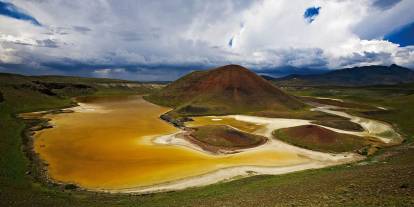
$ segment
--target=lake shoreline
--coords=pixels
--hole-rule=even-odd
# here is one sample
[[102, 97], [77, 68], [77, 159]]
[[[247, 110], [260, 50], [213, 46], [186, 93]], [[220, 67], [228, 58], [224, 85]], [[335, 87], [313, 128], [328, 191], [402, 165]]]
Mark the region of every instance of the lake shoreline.
[[25, 155], [29, 161], [28, 171], [26, 171], [26, 175], [31, 176], [33, 180], [49, 187], [56, 188], [63, 190], [73, 190], [77, 189], [81, 190], [86, 190], [75, 184], [71, 183], [66, 183], [58, 181], [49, 176], [48, 168], [48, 164], [46, 160], [42, 159], [39, 154], [35, 150], [34, 144], [35, 138], [34, 136], [36, 132], [42, 131], [42, 130], [55, 127], [50, 123], [51, 120], [47, 118], [44, 118], [44, 116], [49, 114], [70, 113], [74, 113], [73, 108], [79, 106], [78, 102], [74, 102], [69, 106], [64, 108], [60, 108], [34, 112], [20, 113], [16, 117], [23, 121], [25, 126], [21, 134], [23, 142], [22, 143], [22, 150]]
[[[247, 177], [262, 174], [270, 174], [257, 172], [264, 169], [275, 168], [279, 168], [270, 175], [278, 175], [310, 169], [317, 169], [337, 165], [347, 164], [360, 161], [367, 157], [361, 156], [351, 156], [344, 160], [339, 162], [335, 161], [330, 163], [315, 163], [315, 159], [313, 163], [300, 164], [285, 166], [269, 167], [253, 166], [240, 166], [218, 169], [218, 170], [195, 176], [158, 184], [140, 187], [113, 190], [107, 189], [91, 189], [82, 187], [72, 183], [66, 183], [57, 181], [50, 177], [48, 173], [48, 164], [40, 158], [39, 154], [34, 151], [34, 132], [37, 131], [52, 127], [49, 122], [51, 120], [46, 120], [42, 116], [49, 114], [64, 113], [71, 113], [75, 112], [74, 107], [80, 106], [78, 102], [77, 104], [63, 109], [57, 109], [45, 111], [27, 113], [30, 114], [38, 114], [38, 117], [31, 117], [30, 120], [38, 120], [37, 124], [31, 125], [28, 123], [23, 131], [24, 135], [29, 141], [24, 143], [25, 153], [28, 157], [31, 163], [33, 163], [39, 171], [30, 173], [35, 180], [39, 180], [49, 186], [57, 187], [61, 189], [93, 192], [112, 193], [148, 194], [169, 191], [180, 190], [192, 187], [198, 187], [213, 184], [219, 182], [225, 182], [237, 179], [243, 177]], [[198, 185], [188, 185], [188, 183], [193, 183], [198, 181]], [[228, 171], [234, 172], [229, 176]], [[255, 150], [255, 148], [251, 148], [248, 150]], [[234, 174], [238, 169], [240, 172]], [[205, 153], [207, 151], [201, 150]], [[22, 119], [26, 119], [24, 118], [19, 116]], [[33, 130], [35, 128], [38, 130]]]
[[279, 175], [302, 171], [342, 165], [348, 164], [367, 159], [362, 156], [354, 156], [350, 155], [345, 161], [326, 163], [317, 161], [313, 161], [308, 163], [276, 166], [264, 166], [248, 165], [224, 168], [198, 175], [176, 180], [153, 185], [120, 189], [104, 189], [92, 190], [94, 191], [110, 193], [114, 193], [139, 194], [137, 195], [145, 194], [149, 194], [174, 191], [201, 187], [218, 183], [228, 182], [232, 181], [257, 175]]

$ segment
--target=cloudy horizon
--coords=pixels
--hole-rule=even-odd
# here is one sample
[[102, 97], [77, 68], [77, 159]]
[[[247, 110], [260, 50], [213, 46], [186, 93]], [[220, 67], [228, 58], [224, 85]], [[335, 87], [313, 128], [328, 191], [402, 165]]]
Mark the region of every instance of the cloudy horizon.
[[304, 68], [311, 71], [330, 70], [355, 66], [396, 64], [414, 69], [414, 0], [274, 0], [246, 1], [229, 0], [197, 1], [176, 0], [168, 1], [120, 1], [102, 0], [90, 1], [74, 0], [70, 1], [58, 0], [0, 0], [0, 72], [8, 72], [38, 75], [52, 74], [57, 75], [75, 75], [95, 77], [117, 78], [133, 80], [172, 80], [192, 70], [209, 68], [226, 64], [239, 64], [257, 71], [285, 71], [291, 68]]

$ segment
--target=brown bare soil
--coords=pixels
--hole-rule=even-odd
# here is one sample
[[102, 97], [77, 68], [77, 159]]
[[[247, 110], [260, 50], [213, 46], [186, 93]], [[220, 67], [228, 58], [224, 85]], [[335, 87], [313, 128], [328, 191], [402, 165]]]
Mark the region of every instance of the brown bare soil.
[[369, 145], [374, 143], [368, 139], [367, 139], [353, 135], [338, 133], [322, 127], [314, 125], [304, 125], [295, 127], [280, 129], [273, 132], [273, 134], [276, 138], [281, 140], [301, 147], [310, 149], [315, 150], [327, 152], [342, 152], [358, 150], [363, 148]]
[[181, 114], [220, 114], [268, 110], [293, 110], [302, 108], [306, 105], [296, 98], [285, 93], [261, 77], [241, 66], [237, 65], [227, 65], [222, 67], [204, 71], [195, 71], [185, 76], [170, 84], [157, 93], [147, 97], [147, 99], [158, 104], [165, 105], [176, 108], [175, 111]]
[[241, 131], [238, 130], [225, 125], [207, 125], [205, 126], [192, 128], [191, 132], [187, 134], [186, 138], [206, 150], [216, 153], [220, 152], [231, 153], [241, 149], [251, 148], [263, 144], [267, 141], [267, 138], [262, 136], [252, 134]]

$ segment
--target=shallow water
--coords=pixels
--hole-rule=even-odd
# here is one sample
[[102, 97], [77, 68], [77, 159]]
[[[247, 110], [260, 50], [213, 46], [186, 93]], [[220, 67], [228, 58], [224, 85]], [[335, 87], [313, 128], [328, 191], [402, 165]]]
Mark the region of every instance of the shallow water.
[[[277, 149], [263, 149], [255, 151], [248, 151], [232, 155], [212, 155], [185, 147], [154, 144], [151, 140], [155, 136], [170, 134], [179, 130], [159, 119], [159, 115], [169, 110], [168, 108], [160, 107], [145, 101], [139, 95], [129, 97], [91, 98], [81, 100], [81, 106], [75, 108], [75, 113], [50, 114], [45, 117], [50, 118], [55, 127], [37, 132], [35, 136], [35, 151], [49, 164], [48, 168], [50, 177], [58, 181], [78, 184], [83, 187], [91, 189], [118, 189], [152, 185], [203, 174], [223, 168], [248, 165], [267, 166], [281, 166], [305, 163], [310, 161], [294, 153]], [[252, 131], [252, 125], [247, 125], [246, 131]]]
[[193, 121], [187, 122], [186, 121], [186, 126], [190, 127], [194, 127], [206, 125], [228, 125], [243, 131], [252, 133], [264, 127], [263, 126], [263, 125], [250, 122], [241, 121], [229, 116], [202, 116], [198, 117], [192, 117]]

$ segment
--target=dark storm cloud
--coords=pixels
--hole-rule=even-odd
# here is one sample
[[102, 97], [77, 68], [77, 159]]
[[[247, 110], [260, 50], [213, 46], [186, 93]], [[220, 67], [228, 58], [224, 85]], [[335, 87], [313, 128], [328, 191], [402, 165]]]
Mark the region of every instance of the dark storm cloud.
[[25, 42], [17, 40], [15, 41], [9, 41], [8, 43], [19, 45], [28, 46], [40, 47], [53, 48], [58, 48], [58, 43], [56, 41], [49, 39], [46, 39], [42, 40], [34, 40], [36, 41], [32, 43], [30, 42]]
[[20, 73], [25, 74], [30, 74], [30, 70], [36, 69], [38, 75], [52, 74], [76, 76], [113, 78], [130, 80], [151, 81], [167, 81], [174, 80], [194, 70], [201, 70], [220, 66], [218, 65], [209, 65], [187, 64], [168, 65], [166, 64], [154, 64], [150, 65], [146, 64], [122, 64], [118, 65], [110, 64], [91, 64], [67, 58], [63, 58], [56, 61], [43, 63], [39, 65], [34, 65], [27, 67], [28, 64], [0, 64], [4, 68], [8, 68], [11, 66]]
[[400, 2], [402, 1], [400, 0], [375, 0], [373, 4], [374, 6], [384, 10], [392, 8], [394, 6]]
[[57, 42], [54, 41], [50, 39], [46, 39], [44, 40], [38, 40], [36, 41], [37, 43], [36, 47], [37, 46], [44, 47], [53, 48], [57, 48], [58, 46]]
[[91, 32], [89, 31], [93, 30], [87, 27], [81, 26], [73, 26], [73, 29], [78, 32], [86, 34], [85, 33]]
[[377, 65], [380, 61], [384, 65], [389, 65], [394, 63], [392, 59], [392, 57], [390, 53], [380, 52], [381, 53], [371, 52], [363, 52], [363, 54], [355, 53], [352, 56], [348, 57], [342, 57], [340, 60], [340, 66], [345, 67], [355, 66], [366, 65]]

